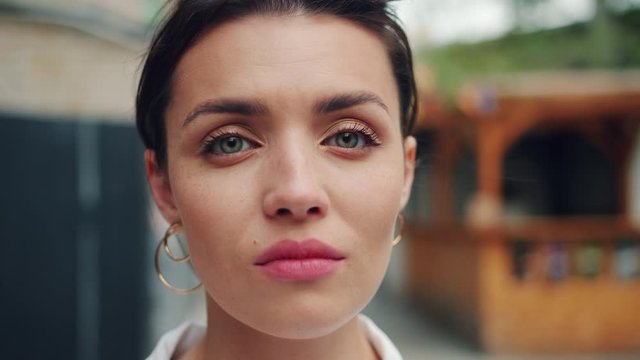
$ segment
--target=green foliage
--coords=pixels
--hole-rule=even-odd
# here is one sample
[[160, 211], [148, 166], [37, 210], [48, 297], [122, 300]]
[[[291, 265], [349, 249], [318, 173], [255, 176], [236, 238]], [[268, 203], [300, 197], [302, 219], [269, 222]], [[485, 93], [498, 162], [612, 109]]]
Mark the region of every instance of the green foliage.
[[436, 74], [440, 91], [449, 97], [453, 95], [460, 85], [472, 78], [491, 74], [546, 70], [579, 69], [594, 69], [598, 68], [617, 69], [640, 67], [640, 8], [620, 14], [610, 13], [609, 24], [603, 41], [603, 33], [602, 26], [594, 26], [594, 21], [574, 24], [565, 27], [528, 33], [512, 33], [499, 39], [472, 44], [455, 44], [440, 48], [422, 49], [418, 52], [418, 59], [431, 67]]

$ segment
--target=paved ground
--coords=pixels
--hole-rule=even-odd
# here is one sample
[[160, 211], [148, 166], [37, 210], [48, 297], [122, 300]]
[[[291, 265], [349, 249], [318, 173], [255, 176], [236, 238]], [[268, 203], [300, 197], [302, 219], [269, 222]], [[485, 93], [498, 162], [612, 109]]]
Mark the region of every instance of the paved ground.
[[589, 360], [640, 360], [640, 353], [632, 354], [567, 355], [551, 356], [499, 356], [482, 354], [478, 352], [428, 321], [415, 306], [397, 298], [381, 290], [364, 312], [369, 316], [385, 331], [398, 347], [406, 360], [429, 360], [433, 359], [454, 360]]

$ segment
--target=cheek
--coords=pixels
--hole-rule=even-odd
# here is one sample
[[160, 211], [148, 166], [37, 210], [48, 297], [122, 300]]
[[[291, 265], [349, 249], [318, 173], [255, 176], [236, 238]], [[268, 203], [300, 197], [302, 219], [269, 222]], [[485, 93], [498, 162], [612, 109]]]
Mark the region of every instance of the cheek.
[[[381, 280], [387, 267], [391, 251], [395, 225], [400, 206], [403, 182], [402, 163], [402, 156], [393, 156], [391, 161], [374, 163], [371, 167], [358, 169], [353, 176], [344, 178], [338, 186], [340, 196], [333, 196], [333, 210], [338, 213], [344, 226], [352, 234], [354, 255], [353, 259], [354, 273], [357, 281], [368, 283], [366, 291], [376, 288]], [[362, 288], [361, 284], [353, 288]]]
[[387, 235], [391, 236], [395, 219], [400, 209], [403, 181], [402, 156], [394, 156], [384, 162], [374, 162], [354, 170], [350, 176], [344, 176], [337, 186], [340, 195], [333, 196], [334, 210], [340, 212], [343, 219], [358, 225], [359, 230], [367, 234], [377, 234], [373, 238], [363, 237], [361, 241], [378, 240]]
[[251, 200], [253, 177], [249, 176], [235, 177], [205, 172], [201, 173], [184, 169], [180, 176], [174, 180], [172, 184], [176, 205], [180, 214], [187, 237], [194, 264], [199, 274], [218, 273], [228, 273], [232, 266], [231, 259], [240, 260], [244, 254], [241, 250], [241, 244], [234, 240], [246, 238], [242, 235], [251, 218], [255, 218], [258, 210], [253, 199]]

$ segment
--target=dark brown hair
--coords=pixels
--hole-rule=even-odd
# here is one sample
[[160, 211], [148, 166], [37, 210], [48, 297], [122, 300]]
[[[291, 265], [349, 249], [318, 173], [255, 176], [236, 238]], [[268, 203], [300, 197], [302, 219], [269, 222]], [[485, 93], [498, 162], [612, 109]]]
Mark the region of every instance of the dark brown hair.
[[401, 114], [401, 128], [404, 136], [409, 134], [414, 124], [417, 111], [416, 88], [413, 71], [411, 50], [406, 35], [389, 7], [389, 0], [176, 0], [166, 3], [169, 11], [152, 40], [142, 71], [136, 99], [136, 123], [138, 131], [146, 147], [155, 151], [157, 163], [160, 168], [166, 169], [166, 136], [165, 113], [171, 97], [173, 75], [179, 61], [201, 35], [217, 25], [249, 15], [258, 14], [288, 15], [301, 13], [310, 14], [328, 14], [357, 23], [375, 33], [385, 45], [392, 65], [399, 95]]

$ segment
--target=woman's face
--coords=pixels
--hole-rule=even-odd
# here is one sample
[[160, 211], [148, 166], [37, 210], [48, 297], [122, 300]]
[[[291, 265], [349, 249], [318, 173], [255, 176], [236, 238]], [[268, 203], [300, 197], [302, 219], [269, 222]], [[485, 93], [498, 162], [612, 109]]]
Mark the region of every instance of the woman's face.
[[[366, 305], [379, 286], [388, 263], [396, 218], [408, 199], [413, 174], [415, 139], [402, 139], [399, 117], [400, 111], [396, 84], [384, 45], [375, 35], [355, 24], [334, 16], [251, 16], [227, 23], [205, 34], [182, 58], [174, 74], [173, 96], [166, 113], [168, 168], [166, 175], [156, 170], [152, 151], [146, 153], [147, 170], [154, 196], [166, 220], [183, 224], [195, 270], [212, 300], [233, 319], [267, 334], [287, 338], [310, 338], [327, 334], [346, 323]], [[277, 246], [274, 263], [266, 264], [265, 251]]]

